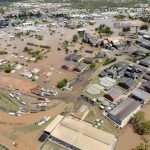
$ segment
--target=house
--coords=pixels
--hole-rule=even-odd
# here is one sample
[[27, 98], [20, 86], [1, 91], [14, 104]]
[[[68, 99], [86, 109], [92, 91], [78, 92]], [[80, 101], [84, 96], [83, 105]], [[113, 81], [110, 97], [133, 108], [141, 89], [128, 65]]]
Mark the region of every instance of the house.
[[70, 54], [66, 56], [65, 59], [65, 60], [70, 61], [72, 61], [76, 56], [76, 54]]
[[80, 72], [80, 73], [85, 71], [86, 70], [88, 66], [86, 64], [82, 63], [78, 65], [72, 70], [75, 71]]
[[91, 63], [95, 62], [96, 59], [93, 57], [86, 57], [88, 58], [84, 58], [84, 62], [87, 64], [93, 64]]
[[150, 94], [142, 90], [137, 88], [138, 89], [136, 89], [131, 93], [131, 97], [132, 97], [136, 100], [141, 102], [142, 104], [146, 104], [150, 98]]
[[65, 57], [65, 60], [77, 62], [80, 62], [84, 59], [82, 55], [70, 54], [69, 55]]
[[146, 67], [150, 67], [150, 56], [148, 57], [147, 57], [143, 59], [139, 62], [139, 64]]
[[72, 60], [75, 62], [80, 62], [84, 59], [82, 55], [76, 55], [76, 57]]
[[147, 92], [150, 93], [150, 81], [146, 81], [142, 83], [141, 88], [142, 89]]
[[75, 63], [71, 61], [67, 61], [63, 66], [62, 64], [62, 68], [68, 70], [72, 69], [74, 67]]
[[128, 122], [134, 115], [136, 113], [140, 110], [141, 107], [139, 102], [135, 100], [130, 98], [126, 98], [126, 99], [112, 110], [108, 113], [108, 117], [121, 127], [124, 127]]
[[120, 86], [125, 89], [129, 89], [135, 85], [137, 83], [131, 78], [122, 78], [118, 84]]
[[68, 148], [66, 149], [79, 150], [101, 150], [99, 149], [106, 150], [113, 150], [116, 143], [116, 139], [115, 136], [109, 133], [93, 127], [87, 123], [72, 116], [65, 117], [61, 115], [59, 115], [45, 128], [44, 133], [48, 134], [50, 139], [55, 142], [62, 146]]
[[85, 32], [83, 36], [83, 42], [90, 44], [92, 47], [96, 47], [100, 44], [99, 43], [96, 38], [95, 38], [90, 34]]
[[115, 102], [122, 98], [123, 95], [122, 91], [118, 88], [113, 88], [111, 89], [103, 96], [112, 102]]

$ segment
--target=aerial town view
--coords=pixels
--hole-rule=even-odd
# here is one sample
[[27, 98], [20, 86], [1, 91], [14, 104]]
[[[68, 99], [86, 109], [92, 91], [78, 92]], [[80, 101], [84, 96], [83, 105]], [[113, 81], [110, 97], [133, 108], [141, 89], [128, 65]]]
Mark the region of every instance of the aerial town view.
[[150, 150], [150, 0], [0, 0], [0, 150]]

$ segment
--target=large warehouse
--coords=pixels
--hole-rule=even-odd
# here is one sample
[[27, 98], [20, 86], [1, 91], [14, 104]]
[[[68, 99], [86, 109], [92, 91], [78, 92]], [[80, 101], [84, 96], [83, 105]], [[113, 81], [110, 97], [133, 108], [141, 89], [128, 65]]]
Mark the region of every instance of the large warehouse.
[[129, 98], [128, 98], [125, 100], [120, 104], [112, 110], [109, 112], [108, 117], [115, 122], [121, 127], [123, 127], [127, 124], [131, 117], [140, 110], [141, 106], [139, 102], [133, 99]]
[[95, 128], [91, 125], [81, 120], [76, 119], [70, 116], [69, 117], [65, 117], [61, 115], [59, 115], [45, 128], [45, 132], [49, 134], [50, 134], [50, 139], [55, 142], [59, 143], [59, 144], [64, 146], [72, 150], [101, 150], [99, 149], [106, 150], [113, 150], [116, 142], [116, 139], [114, 135], [108, 133], [101, 130]]

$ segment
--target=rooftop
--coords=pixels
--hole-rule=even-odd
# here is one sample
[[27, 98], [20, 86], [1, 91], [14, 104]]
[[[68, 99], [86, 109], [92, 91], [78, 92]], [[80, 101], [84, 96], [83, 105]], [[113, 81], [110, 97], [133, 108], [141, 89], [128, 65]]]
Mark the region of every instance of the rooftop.
[[122, 121], [123, 120], [138, 107], [140, 106], [140, 103], [133, 99], [129, 98], [128, 98], [121, 103], [121, 104], [116, 107], [111, 111], [110, 110], [110, 114], [111, 114], [115, 116], [120, 120]]
[[[105, 150], [109, 150], [116, 140], [114, 135], [108, 133], [98, 129], [94, 128], [89, 124], [83, 121], [75, 119], [70, 116], [68, 117], [64, 117], [59, 115], [59, 116], [56, 117], [56, 122], [54, 118], [54, 123], [52, 122], [49, 126], [49, 131], [52, 136], [78, 148], [84, 150], [90, 150], [92, 149], [97, 150], [101, 149]], [[60, 120], [59, 123], [56, 124], [57, 121]], [[52, 129], [53, 127], [53, 131]], [[46, 131], [48, 131], [47, 129]], [[64, 119], [61, 119], [62, 118]]]

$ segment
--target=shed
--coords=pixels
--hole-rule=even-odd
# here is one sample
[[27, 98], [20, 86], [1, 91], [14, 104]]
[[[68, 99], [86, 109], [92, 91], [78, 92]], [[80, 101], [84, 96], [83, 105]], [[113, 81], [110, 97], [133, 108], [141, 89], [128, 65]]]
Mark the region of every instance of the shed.
[[118, 88], [113, 88], [109, 90], [104, 96], [104, 97], [113, 102], [115, 102], [122, 98], [123, 94], [121, 90]]
[[136, 89], [132, 92], [131, 97], [132, 97], [138, 101], [139, 101], [143, 104], [147, 103], [147, 102], [150, 98], [150, 94], [142, 90], [137, 88], [138, 89]]
[[150, 93], [150, 81], [145, 81], [147, 82], [143, 82], [141, 86], [143, 90], [149, 93]]
[[96, 59], [93, 57], [88, 57], [84, 59], [84, 61], [86, 64], [90, 64], [94, 62], [95, 62]]
[[146, 74], [144, 76], [143, 74], [143, 79], [148, 80], [146, 81], [150, 81], [150, 75]]

